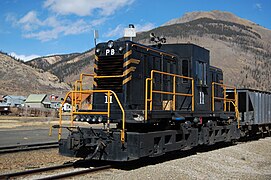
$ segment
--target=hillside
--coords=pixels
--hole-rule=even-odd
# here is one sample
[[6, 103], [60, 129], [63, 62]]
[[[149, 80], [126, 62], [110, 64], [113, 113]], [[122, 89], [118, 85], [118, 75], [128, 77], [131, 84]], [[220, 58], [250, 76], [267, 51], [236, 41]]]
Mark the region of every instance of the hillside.
[[[59, 78], [61, 82], [67, 82], [71, 87], [75, 80], [78, 80], [80, 74], [83, 73], [87, 73], [89, 74], [93, 72], [93, 63], [94, 53], [93, 49], [82, 53], [76, 53], [64, 55], [60, 55], [44, 57], [37, 58], [27, 62], [27, 64], [33, 67], [35, 67], [51, 73], [55, 75]], [[89, 85], [92, 83], [90, 82], [85, 85]], [[85, 79], [89, 81], [89, 78]]]
[[59, 79], [54, 75], [48, 72], [44, 72], [40, 69], [36, 69], [16, 60], [4, 53], [0, 53], [0, 82], [1, 86], [0, 87], [0, 94], [23, 95], [28, 95], [31, 93], [59, 93], [67, 91], [70, 87], [65, 83], [59, 83]]
[[26, 64], [31, 65], [33, 67], [37, 67], [46, 71], [50, 69], [54, 64], [59, 62], [63, 60], [64, 59], [71, 59], [76, 56], [80, 54], [78, 53], [72, 53], [74, 54], [60, 55], [54, 55], [42, 57], [36, 58], [30, 61], [26, 62]]
[[228, 12], [214, 11], [210, 12], [201, 12], [189, 13], [178, 19], [171, 20], [163, 26], [152, 30], [151, 31], [138, 34], [136, 41], [147, 44], [150, 44], [149, 39], [149, 33], [153, 32], [157, 35], [164, 35], [167, 39], [167, 43], [194, 43], [204, 47], [210, 50], [211, 58], [211, 64], [223, 69], [226, 84], [234, 85], [238, 87], [254, 88], [264, 90], [271, 90], [271, 86], [269, 82], [271, 78], [271, 31], [249, 21], [240, 18]]
[[[167, 43], [195, 43], [210, 50], [211, 58], [211, 65], [216, 66], [224, 70], [225, 84], [233, 85], [240, 87], [252, 88], [271, 91], [271, 86], [269, 82], [271, 78], [271, 31], [252, 22], [238, 17], [231, 13], [219, 11], [212, 11], [210, 12], [194, 12], [185, 14], [183, 17], [171, 20], [162, 26], [147, 32], [138, 33], [134, 41], [146, 44], [150, 44], [149, 37], [150, 32], [154, 32], [157, 36], [164, 35], [167, 39]], [[42, 58], [31, 61], [31, 64], [54, 74], [59, 77], [61, 81], [71, 83], [78, 78], [80, 73], [93, 73], [93, 49], [84, 53], [78, 54], [67, 55], [60, 60], [54, 60], [52, 64], [48, 65], [46, 58]]]

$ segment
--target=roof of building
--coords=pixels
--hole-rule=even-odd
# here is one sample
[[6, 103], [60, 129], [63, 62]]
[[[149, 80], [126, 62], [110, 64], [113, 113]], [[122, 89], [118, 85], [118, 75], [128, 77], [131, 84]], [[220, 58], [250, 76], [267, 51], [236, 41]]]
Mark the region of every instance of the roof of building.
[[42, 103], [44, 99], [45, 99], [47, 95], [45, 94], [30, 94], [27, 98], [25, 102], [28, 103]]
[[5, 104], [0, 104], [0, 107], [11, 107], [9, 105]]
[[51, 103], [61, 103], [64, 99], [65, 96], [64, 95], [60, 95], [50, 94], [52, 95], [48, 95], [49, 99]]
[[22, 96], [8, 95], [4, 95], [3, 98], [8, 98], [15, 99], [26, 100], [26, 97]]

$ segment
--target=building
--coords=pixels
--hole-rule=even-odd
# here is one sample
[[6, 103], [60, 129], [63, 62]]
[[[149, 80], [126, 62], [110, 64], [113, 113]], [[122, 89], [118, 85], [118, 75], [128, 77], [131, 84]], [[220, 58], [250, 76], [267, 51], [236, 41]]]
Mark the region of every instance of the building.
[[51, 107], [51, 103], [47, 95], [45, 94], [30, 94], [27, 98], [25, 102], [25, 106], [28, 108], [49, 108]]
[[49, 99], [51, 103], [51, 108], [55, 109], [59, 109], [63, 100], [64, 100], [64, 96], [60, 95], [59, 95], [51, 94], [53, 95], [49, 95]]
[[22, 107], [24, 105], [26, 98], [23, 96], [16, 96], [10, 95], [7, 95], [3, 96], [3, 97], [5, 104], [11, 107]]

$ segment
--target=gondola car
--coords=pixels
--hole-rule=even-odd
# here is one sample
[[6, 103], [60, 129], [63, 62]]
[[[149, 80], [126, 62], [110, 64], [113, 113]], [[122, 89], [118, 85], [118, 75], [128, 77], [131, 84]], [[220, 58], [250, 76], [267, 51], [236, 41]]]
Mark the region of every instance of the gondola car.
[[[71, 133], [66, 137], [60, 137], [59, 146], [59, 153], [65, 156], [80, 157], [87, 159], [114, 161], [130, 161], [139, 159], [143, 157], [152, 157], [159, 156], [171, 151], [191, 148], [200, 145], [209, 145], [219, 142], [228, 142], [239, 139], [241, 126], [239, 121], [238, 100], [237, 90], [233, 87], [223, 84], [223, 70], [210, 65], [210, 56], [208, 50], [195, 44], [168, 44], [148, 46], [130, 41], [109, 41], [104, 43], [97, 44], [95, 51], [94, 74], [81, 74], [80, 80], [76, 81], [74, 90], [68, 92], [63, 103], [67, 101], [71, 102], [71, 126], [66, 127]], [[93, 87], [84, 90], [82, 85], [85, 76], [93, 76]], [[89, 127], [74, 126], [74, 121], [90, 123]], [[103, 124], [102, 128], [96, 128], [97, 124]], [[60, 126], [59, 134], [64, 127]], [[62, 117], [60, 108], [60, 119]]]

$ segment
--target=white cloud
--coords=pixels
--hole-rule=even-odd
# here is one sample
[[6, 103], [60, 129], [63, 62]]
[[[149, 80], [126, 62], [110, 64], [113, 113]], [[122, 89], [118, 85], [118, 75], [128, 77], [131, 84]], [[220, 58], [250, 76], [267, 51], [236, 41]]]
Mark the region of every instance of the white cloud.
[[[106, 22], [114, 12], [133, 3], [136, 0], [69, 0], [45, 0], [43, 5], [45, 9], [50, 11], [49, 15], [46, 17], [39, 16], [39, 12], [32, 10], [27, 13], [22, 17], [18, 18], [13, 14], [8, 14], [6, 17], [6, 21], [10, 22], [13, 26], [22, 30], [22, 36], [25, 38], [29, 38], [36, 39], [42, 41], [49, 41], [57, 38], [61, 36], [74, 35], [90, 32], [94, 27], [102, 24]], [[110, 36], [118, 35], [122, 35], [124, 27], [120, 27], [113, 32], [112, 31]], [[90, 20], [90, 17], [77, 17], [80, 16], [89, 16], [95, 14], [95, 19]], [[66, 15], [74, 15], [72, 16], [64, 16]]]
[[260, 3], [256, 3], [254, 6], [257, 10], [261, 11], [262, 9], [262, 5]]
[[82, 33], [90, 31], [93, 27], [88, 23], [86, 22], [82, 19], [73, 20], [63, 19], [60, 20], [57, 16], [50, 16], [43, 20], [38, 18], [37, 13], [34, 11], [30, 11], [20, 19], [16, 19], [16, 17], [12, 15], [7, 16], [6, 19], [7, 21], [11, 22], [14, 26], [18, 28], [22, 28], [23, 32], [23, 37], [26, 38], [31, 38], [39, 40], [44, 42], [45, 41], [56, 39], [61, 35], [65, 36], [70, 35], [82, 34]]
[[42, 22], [38, 19], [37, 14], [35, 11], [31, 11], [29, 12], [25, 15], [25, 16], [20, 19], [19, 18], [18, 24], [23, 25], [23, 29], [27, 31], [31, 31], [38, 28], [38, 27], [42, 25]]
[[57, 18], [55, 16], [51, 16], [49, 17], [45, 20], [44, 20], [43, 24], [46, 26], [53, 27], [58, 27], [60, 23], [58, 19], [57, 21]]
[[31, 55], [19, 55], [14, 52], [11, 52], [10, 55], [17, 58], [22, 60], [26, 62], [27, 61], [31, 60], [35, 58], [40, 57], [39, 55], [33, 55], [35, 54]]
[[61, 29], [63, 28], [60, 27], [55, 28], [50, 30], [45, 30], [37, 32], [31, 33], [27, 33], [23, 35], [23, 37], [28, 38], [32, 38], [37, 39], [43, 42], [55, 39], [57, 39], [59, 35], [62, 31]]
[[49, 23], [45, 25], [50, 26], [52, 26], [51, 29], [47, 30], [42, 30], [38, 32], [25, 33], [23, 36], [23, 37], [28, 38], [32, 38], [37, 39], [44, 42], [47, 41], [51, 40], [56, 39], [61, 35], [74, 35], [79, 34], [90, 31], [92, 28], [91, 26], [87, 24], [84, 20], [80, 19], [75, 22], [70, 21], [62, 22], [51, 22], [46, 20], [43, 22], [45, 22]]
[[64, 26], [63, 25], [63, 29], [64, 35], [79, 34], [86, 32], [89, 32], [87, 31], [91, 30], [91, 25], [87, 25], [89, 24], [87, 23], [82, 19], [79, 20], [75, 22], [72, 22], [72, 24], [68, 24]]
[[131, 4], [135, 1], [133, 0], [46, 0], [44, 3], [44, 7], [49, 9], [53, 12], [63, 15], [74, 14], [80, 16], [88, 16], [92, 15], [95, 11], [98, 11], [100, 15], [104, 16], [108, 16], [114, 13], [118, 9]]
[[155, 28], [155, 25], [152, 23], [147, 23], [142, 25], [138, 24], [135, 25], [136, 29], [137, 32], [141, 32], [148, 31]]
[[11, 23], [11, 24], [14, 28], [17, 24], [17, 19], [15, 15], [16, 14], [11, 13], [8, 13], [5, 18], [6, 21]]
[[104, 17], [102, 18], [96, 19], [91, 21], [91, 23], [93, 26], [97, 26], [102, 24], [108, 20], [108, 18]]
[[110, 29], [109, 32], [104, 36], [109, 37], [117, 37], [115, 36], [119, 37], [122, 37], [124, 33], [124, 25], [119, 25], [114, 29]]

